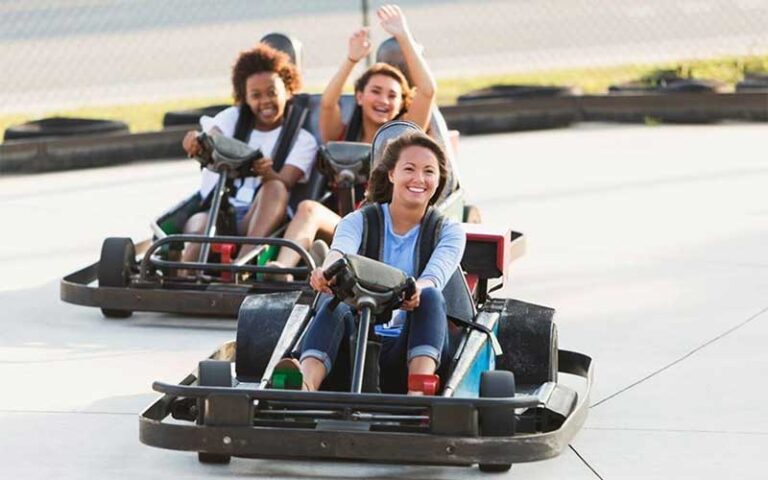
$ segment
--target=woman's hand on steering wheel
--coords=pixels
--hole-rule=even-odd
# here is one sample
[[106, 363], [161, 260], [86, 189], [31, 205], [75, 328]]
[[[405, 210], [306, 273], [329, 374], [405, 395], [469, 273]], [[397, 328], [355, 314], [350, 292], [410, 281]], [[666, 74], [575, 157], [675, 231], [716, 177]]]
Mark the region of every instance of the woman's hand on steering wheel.
[[325, 277], [324, 270], [320, 267], [316, 267], [312, 272], [310, 278], [310, 284], [313, 289], [318, 292], [330, 294], [334, 294], [333, 293], [330, 287], [335, 280], [335, 277], [328, 281]]
[[432, 281], [424, 279], [420, 279], [415, 282], [415, 287], [413, 295], [408, 298], [403, 300], [400, 307], [400, 310], [411, 311], [419, 307], [420, 301], [420, 296], [421, 292], [424, 288], [433, 287], [434, 285]]
[[199, 132], [192, 130], [187, 132], [182, 142], [183, 149], [184, 149], [190, 158], [198, 156], [203, 153], [203, 147], [198, 139]]

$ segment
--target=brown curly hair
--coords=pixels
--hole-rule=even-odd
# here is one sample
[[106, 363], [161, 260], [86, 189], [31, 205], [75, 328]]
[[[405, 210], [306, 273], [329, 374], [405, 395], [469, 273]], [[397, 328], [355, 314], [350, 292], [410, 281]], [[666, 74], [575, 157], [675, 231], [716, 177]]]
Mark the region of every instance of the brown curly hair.
[[370, 175], [366, 197], [366, 202], [387, 203], [392, 201], [393, 186], [389, 179], [388, 175], [395, 167], [404, 149], [411, 146], [421, 146], [431, 151], [437, 159], [439, 174], [439, 180], [438, 187], [429, 201], [430, 206], [436, 202], [446, 184], [448, 175], [448, 167], [445, 153], [439, 145], [431, 137], [420, 131], [407, 133], [388, 142], [385, 148], [380, 161], [374, 167]]
[[244, 104], [246, 96], [246, 80], [253, 74], [265, 72], [275, 72], [280, 76], [285, 85], [287, 91], [291, 94], [296, 93], [301, 87], [301, 77], [297, 68], [292, 64], [289, 56], [283, 52], [277, 50], [265, 43], [261, 42], [251, 49], [241, 53], [233, 67], [232, 74], [233, 97], [236, 103]]
[[401, 110], [398, 115], [406, 112], [411, 103], [414, 93], [403, 73], [398, 69], [386, 63], [376, 63], [366, 70], [355, 82], [355, 92], [362, 92], [370, 80], [375, 75], [383, 75], [394, 79], [400, 84], [402, 92], [401, 98], [402, 102]]

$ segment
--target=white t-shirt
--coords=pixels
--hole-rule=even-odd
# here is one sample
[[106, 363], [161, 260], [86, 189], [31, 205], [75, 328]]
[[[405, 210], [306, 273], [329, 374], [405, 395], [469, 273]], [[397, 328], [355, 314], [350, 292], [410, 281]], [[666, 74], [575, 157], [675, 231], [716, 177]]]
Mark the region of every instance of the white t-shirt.
[[[307, 181], [314, 164], [318, 147], [316, 140], [307, 130], [301, 129], [297, 138], [283, 165], [292, 165], [298, 168], [304, 173], [299, 181], [303, 183]], [[239, 116], [239, 106], [232, 106], [220, 112], [213, 118], [206, 116], [201, 117], [200, 123], [203, 131], [210, 132], [213, 127], [217, 127], [225, 136], [233, 137], [235, 129]], [[237, 190], [235, 196], [230, 198], [230, 203], [236, 207], [248, 207], [253, 200], [254, 196], [261, 184], [261, 177], [248, 177], [243, 179], [236, 179], [234, 184]], [[252, 148], [260, 148], [263, 156], [270, 157], [282, 130], [281, 126], [270, 131], [252, 130], [247, 144]], [[215, 187], [218, 180], [218, 174], [208, 169], [203, 169], [199, 193], [205, 199]]]

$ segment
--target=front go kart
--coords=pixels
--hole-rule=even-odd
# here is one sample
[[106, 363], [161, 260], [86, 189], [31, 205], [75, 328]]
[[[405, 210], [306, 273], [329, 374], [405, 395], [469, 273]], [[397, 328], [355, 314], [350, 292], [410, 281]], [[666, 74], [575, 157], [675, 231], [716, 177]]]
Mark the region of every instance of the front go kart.
[[[370, 314], [389, 308], [407, 294], [409, 282], [401, 272], [371, 260], [349, 255], [329, 273], [337, 278], [336, 296], [358, 311], [358, 334], [347, 342], [351, 368], [343, 382], [329, 376], [317, 392], [272, 388], [270, 383], [279, 377], [274, 369], [280, 360], [295, 351], [314, 313], [313, 306], [267, 303], [262, 296], [248, 297], [241, 308], [236, 340], [223, 346], [178, 385], [155, 382], [152, 387], [163, 395], [140, 416], [140, 440], [150, 446], [196, 452], [203, 463], [227, 463], [232, 456], [254, 458], [346, 460], [391, 463], [469, 466], [477, 463], [482, 471], [507, 471], [513, 463], [541, 460], [560, 455], [585, 421], [592, 380], [592, 359], [580, 353], [559, 350], [553, 309], [512, 299], [489, 297], [488, 281], [504, 280], [513, 249], [508, 232], [470, 231], [458, 283], [450, 281], [444, 290], [450, 327], [450, 349], [443, 383], [434, 395], [408, 396], [401, 392], [379, 393], [375, 341], [370, 328]], [[466, 286], [465, 276], [475, 278], [475, 294]]]

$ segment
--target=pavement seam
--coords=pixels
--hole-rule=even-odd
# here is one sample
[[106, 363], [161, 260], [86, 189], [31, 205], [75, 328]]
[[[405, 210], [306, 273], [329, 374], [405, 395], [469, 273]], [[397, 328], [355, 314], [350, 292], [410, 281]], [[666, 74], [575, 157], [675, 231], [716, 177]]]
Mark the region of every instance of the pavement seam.
[[662, 433], [695, 433], [716, 434], [741, 435], [768, 436], [768, 432], [752, 431], [754, 432], [744, 431], [714, 430], [680, 429], [650, 428], [617, 427], [582, 427], [586, 430], [613, 431], [649, 432]]
[[136, 416], [139, 414], [135, 412], [117, 412], [95, 411], [67, 411], [45, 410], [22, 410], [4, 409], [0, 409], [0, 413], [7, 414], [58, 414], [81, 415], [105, 415], [128, 416]]
[[746, 325], [768, 311], [768, 307], [765, 307], [742, 322], [734, 326], [703, 344], [690, 351], [681, 357], [649, 374], [637, 381], [625, 387], [614, 393], [591, 405], [590, 408], [594, 408], [650, 379], [690, 357], [698, 352]]
[[604, 480], [602, 476], [591, 466], [589, 462], [587, 462], [585, 458], [578, 452], [572, 444], [569, 444], [569, 447], [582, 462], [585, 466], [591, 470], [595, 476], [601, 480]]

